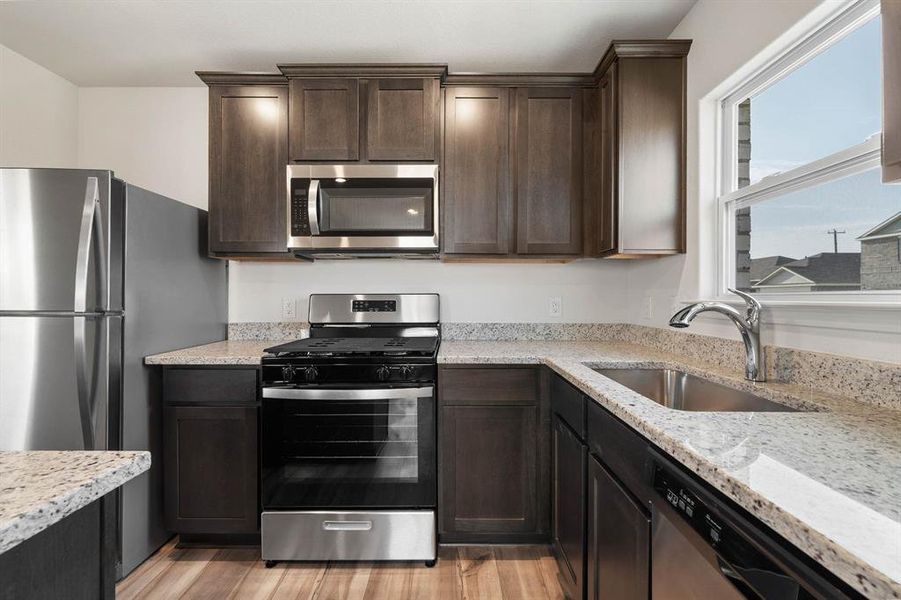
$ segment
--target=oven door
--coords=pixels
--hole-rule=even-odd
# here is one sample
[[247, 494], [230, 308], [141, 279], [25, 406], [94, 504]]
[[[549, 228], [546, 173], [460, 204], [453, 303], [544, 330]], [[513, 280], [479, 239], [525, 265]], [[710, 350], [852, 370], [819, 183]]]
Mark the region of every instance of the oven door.
[[262, 505], [264, 510], [390, 508], [417, 508], [434, 507], [436, 503], [436, 436], [434, 387], [429, 386], [382, 389], [282, 388], [263, 388], [262, 413]]
[[370, 251], [400, 250], [405, 251], [436, 252], [438, 248], [438, 206], [437, 165], [351, 165], [317, 166], [289, 165], [289, 228], [288, 247], [295, 250]]

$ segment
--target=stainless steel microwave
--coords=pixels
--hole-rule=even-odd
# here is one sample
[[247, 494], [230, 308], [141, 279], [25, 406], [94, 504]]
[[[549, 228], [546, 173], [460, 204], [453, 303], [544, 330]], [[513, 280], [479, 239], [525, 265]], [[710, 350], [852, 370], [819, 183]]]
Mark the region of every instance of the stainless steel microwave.
[[438, 166], [418, 164], [387, 164], [383, 165], [288, 165], [287, 170], [287, 248], [299, 255], [343, 257], [366, 256], [434, 256], [439, 250], [439, 231]]

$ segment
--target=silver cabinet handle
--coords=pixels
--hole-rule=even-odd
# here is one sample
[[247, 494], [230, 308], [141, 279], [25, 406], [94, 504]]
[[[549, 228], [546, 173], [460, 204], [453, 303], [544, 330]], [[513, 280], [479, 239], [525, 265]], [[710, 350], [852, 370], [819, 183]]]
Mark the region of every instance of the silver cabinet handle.
[[328, 531], [370, 531], [372, 528], [372, 521], [323, 521], [322, 525], [322, 529]]
[[309, 226], [311, 235], [315, 236], [320, 234], [318, 215], [318, 199], [320, 183], [319, 180], [311, 179], [308, 191], [308, 212]]
[[328, 389], [296, 388], [278, 388], [264, 387], [262, 391], [263, 398], [276, 399], [323, 400], [368, 400], [428, 398], [433, 396], [433, 387], [409, 388], [365, 389]]
[[106, 296], [106, 281], [102, 224], [102, 220], [99, 209], [99, 185], [97, 177], [88, 177], [86, 187], [77, 251], [75, 281], [74, 302], [73, 311], [78, 312], [85, 312], [87, 308], [87, 298], [88, 276], [90, 265], [90, 256], [96, 228], [98, 237], [102, 241], [98, 245], [97, 268], [100, 274], [99, 280], [100, 284], [99, 297], [104, 300]]

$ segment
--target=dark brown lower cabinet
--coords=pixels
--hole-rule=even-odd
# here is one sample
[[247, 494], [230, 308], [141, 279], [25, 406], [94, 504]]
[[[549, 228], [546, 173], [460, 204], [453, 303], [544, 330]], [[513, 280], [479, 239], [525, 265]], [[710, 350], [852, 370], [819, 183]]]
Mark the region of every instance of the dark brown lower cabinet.
[[69, 600], [113, 600], [115, 596], [116, 562], [116, 514], [115, 491], [80, 509], [0, 555], [0, 598], [22, 600], [64, 599]]
[[439, 373], [439, 533], [441, 542], [508, 543], [546, 541], [549, 526], [548, 447], [548, 412], [546, 399], [540, 392], [540, 372], [537, 368], [443, 367]]
[[[248, 388], [242, 396], [246, 404], [237, 404], [241, 399], [234, 384], [245, 379], [256, 380], [256, 370], [218, 369], [171, 369], [164, 377], [164, 424], [165, 520], [167, 529], [180, 534], [202, 535], [256, 534], [259, 529], [259, 482], [258, 411], [255, 388]], [[233, 383], [231, 391], [199, 384], [217, 376]]]
[[593, 455], [588, 462], [588, 482], [587, 599], [592, 600], [648, 600], [650, 591], [649, 582], [650, 558], [650, 518], [645, 510]]
[[560, 418], [555, 416], [554, 421], [552, 450], [553, 462], [553, 541], [559, 569], [559, 578], [565, 594], [569, 598], [579, 600], [583, 597], [585, 574], [585, 481], [587, 454], [587, 447], [582, 441]]

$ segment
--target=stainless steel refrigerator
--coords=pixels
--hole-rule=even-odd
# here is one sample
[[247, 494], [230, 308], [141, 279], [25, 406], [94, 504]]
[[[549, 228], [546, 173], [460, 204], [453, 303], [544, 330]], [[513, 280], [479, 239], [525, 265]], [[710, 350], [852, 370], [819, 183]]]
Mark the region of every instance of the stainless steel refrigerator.
[[126, 575], [170, 537], [162, 525], [162, 411], [158, 373], [142, 364], [145, 355], [225, 339], [227, 316], [226, 263], [208, 258], [203, 247], [206, 212], [118, 180], [110, 171], [90, 170], [1, 168], [0, 173], [0, 450], [59, 449], [106, 449], [151, 450], [153, 463], [151, 470], [122, 487], [118, 495], [120, 576]]

